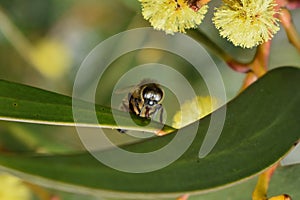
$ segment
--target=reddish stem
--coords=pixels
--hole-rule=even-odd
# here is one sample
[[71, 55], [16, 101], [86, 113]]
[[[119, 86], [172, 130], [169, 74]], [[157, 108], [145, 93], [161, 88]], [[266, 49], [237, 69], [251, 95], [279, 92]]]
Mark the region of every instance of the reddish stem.
[[225, 60], [229, 67], [235, 71], [238, 72], [242, 73], [246, 73], [252, 70], [250, 68], [248, 65], [248, 64], [241, 63], [233, 59], [227, 59], [229, 60]]
[[291, 10], [293, 10], [299, 8], [300, 8], [300, 1], [298, 0], [286, 0], [288, 1], [286, 7]]
[[279, 164], [277, 164], [273, 166], [260, 175], [256, 186], [254, 191], [253, 192], [252, 196], [252, 200], [262, 200], [267, 199], [267, 193], [269, 185], [271, 178], [275, 171], [278, 165]]
[[300, 37], [293, 23], [292, 18], [290, 13], [287, 9], [283, 8], [281, 11], [281, 15], [280, 13], [279, 18], [280, 19], [283, 26], [286, 32], [288, 38], [291, 44], [293, 44], [297, 49], [300, 53]]
[[240, 90], [240, 92], [244, 90], [250, 85], [267, 72], [267, 68], [269, 60], [270, 50], [271, 45], [271, 41], [269, 41], [267, 42], [262, 44], [258, 46], [255, 56], [252, 62], [247, 65], [250, 67], [251, 67], [251, 71], [247, 73], [247, 75]]
[[177, 200], [188, 200], [189, 196], [190, 195], [186, 194], [176, 199]]
[[247, 87], [253, 83], [258, 79], [256, 75], [252, 72], [249, 72], [246, 76], [244, 80], [243, 84], [240, 90], [240, 92], [241, 92], [247, 88]]
[[269, 41], [262, 44], [258, 46], [256, 54], [254, 59], [250, 65], [253, 72], [257, 77], [261, 77], [263, 75], [267, 72], [267, 68], [269, 61], [270, 50], [271, 44], [271, 40], [269, 40]]

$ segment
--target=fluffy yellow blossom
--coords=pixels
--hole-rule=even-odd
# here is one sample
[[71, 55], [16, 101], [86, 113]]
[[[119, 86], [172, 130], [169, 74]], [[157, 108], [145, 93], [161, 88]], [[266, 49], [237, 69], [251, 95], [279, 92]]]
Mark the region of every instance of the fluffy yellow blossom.
[[31, 199], [31, 197], [30, 190], [25, 186], [21, 180], [13, 176], [7, 174], [1, 173], [0, 174], [0, 199], [3, 200], [27, 200]]
[[63, 43], [55, 39], [50, 38], [46, 38], [42, 40], [29, 52], [29, 53], [31, 61], [38, 70], [45, 76], [49, 78], [54, 79], [62, 77], [67, 70], [68, 70], [71, 65], [71, 56], [68, 49], [67, 48]]
[[244, 48], [251, 48], [267, 41], [271, 39], [275, 33], [279, 30], [278, 19], [274, 15], [276, 14], [275, 7], [273, 0], [223, 0], [223, 4], [221, 7], [217, 8], [213, 18], [213, 21], [216, 27], [220, 31], [220, 35], [225, 38], [232, 42], [234, 45], [243, 47]]
[[211, 97], [212, 96], [198, 96], [193, 99], [185, 102], [184, 102], [182, 106], [181, 105], [181, 110], [176, 113], [173, 118], [173, 121], [172, 126], [175, 128], [180, 128], [185, 126], [211, 113], [217, 106], [217, 101], [216, 99]]
[[158, 30], [163, 30], [167, 33], [172, 34], [175, 32], [180, 32], [185, 33], [185, 29], [196, 28], [202, 21], [208, 9], [208, 5], [201, 5], [201, 8], [197, 9], [193, 9], [185, 0], [139, 0], [142, 5], [142, 13], [145, 19], [149, 21], [154, 28]]

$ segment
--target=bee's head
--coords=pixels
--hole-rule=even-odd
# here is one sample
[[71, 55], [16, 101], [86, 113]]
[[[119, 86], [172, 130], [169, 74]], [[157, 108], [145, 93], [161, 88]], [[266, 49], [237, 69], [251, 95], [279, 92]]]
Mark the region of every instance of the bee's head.
[[149, 106], [153, 106], [161, 102], [163, 98], [163, 90], [156, 84], [148, 84], [147, 86], [146, 84], [142, 91], [142, 96], [144, 100], [144, 104]]

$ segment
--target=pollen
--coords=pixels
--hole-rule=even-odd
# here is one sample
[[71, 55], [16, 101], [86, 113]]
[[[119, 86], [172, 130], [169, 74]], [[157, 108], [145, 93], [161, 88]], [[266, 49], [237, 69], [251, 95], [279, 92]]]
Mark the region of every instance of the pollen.
[[230, 41], [236, 46], [240, 46], [244, 48], [251, 48], [256, 46], [269, 40], [278, 32], [279, 28], [278, 20], [275, 16], [277, 13], [275, 9], [276, 5], [273, 0], [223, 0], [223, 4], [221, 7], [217, 8], [214, 14], [213, 21], [216, 27], [219, 31], [221, 36], [228, 39]]
[[152, 26], [157, 30], [162, 30], [169, 34], [173, 34], [177, 32], [185, 33], [185, 29], [195, 28], [201, 23], [209, 7], [206, 5], [201, 6], [201, 8], [195, 10], [184, 0], [139, 0], [142, 5], [142, 13], [144, 18], [149, 21]]

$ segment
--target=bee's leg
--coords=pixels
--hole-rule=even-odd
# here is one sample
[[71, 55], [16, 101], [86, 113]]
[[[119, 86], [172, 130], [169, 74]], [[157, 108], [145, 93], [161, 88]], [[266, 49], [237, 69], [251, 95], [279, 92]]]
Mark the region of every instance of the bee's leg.
[[145, 105], [144, 104], [140, 110], [137, 104], [136, 107], [137, 108], [139, 113], [137, 115], [141, 117], [144, 117], [149, 118], [149, 117], [151, 113], [150, 114], [148, 107], [147, 109]]
[[129, 108], [128, 101], [127, 100], [123, 100], [121, 105], [120, 108], [123, 112], [124, 111], [129, 112]]
[[[120, 105], [120, 110], [127, 112], [129, 112], [129, 105], [127, 100], [123, 100], [121, 106]], [[126, 133], [128, 131], [124, 129], [117, 129], [118, 132], [122, 133]]]
[[159, 110], [160, 111], [159, 120], [160, 123], [163, 123], [163, 108], [161, 104], [157, 104], [155, 110], [151, 113], [149, 114], [153, 115], [153, 119], [155, 119], [157, 114], [158, 114]]
[[127, 130], [123, 129], [117, 129], [118, 132], [123, 134], [127, 132]]
[[160, 105], [160, 111], [161, 109], [160, 114], [160, 123], [163, 123], [163, 116], [164, 110], [161, 104]]

